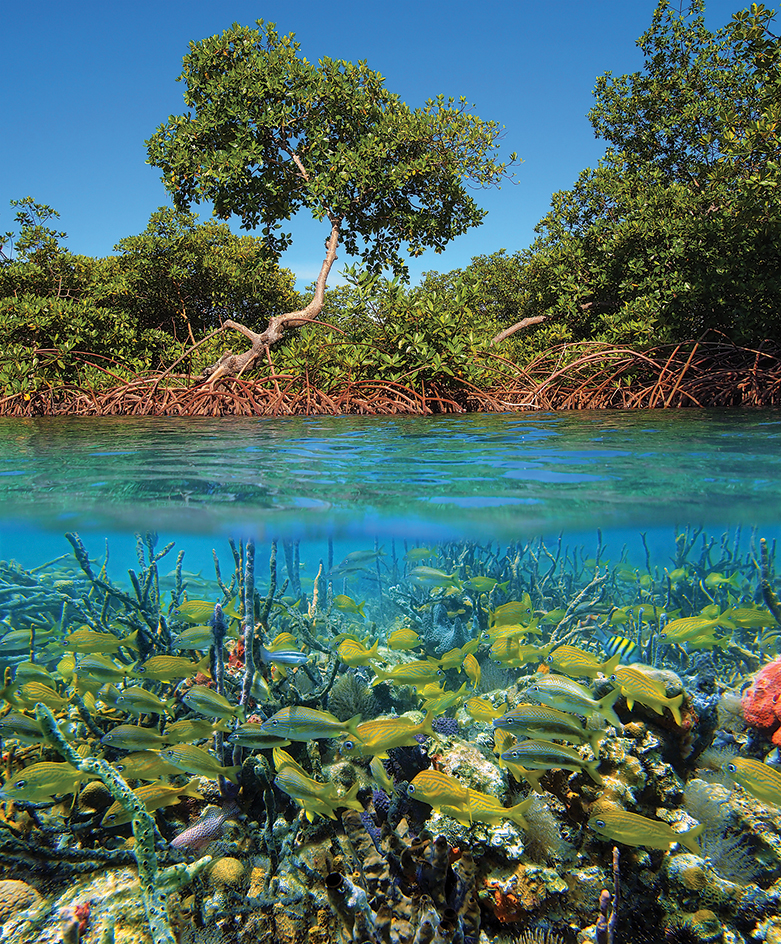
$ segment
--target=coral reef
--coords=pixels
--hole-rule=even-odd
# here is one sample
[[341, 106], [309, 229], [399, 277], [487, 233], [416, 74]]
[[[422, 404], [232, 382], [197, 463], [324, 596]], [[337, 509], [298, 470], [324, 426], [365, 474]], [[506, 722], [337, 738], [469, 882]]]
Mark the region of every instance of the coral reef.
[[781, 745], [781, 657], [762, 667], [753, 677], [750, 685], [744, 692], [741, 699], [741, 707], [746, 723], [761, 730], [774, 744]]

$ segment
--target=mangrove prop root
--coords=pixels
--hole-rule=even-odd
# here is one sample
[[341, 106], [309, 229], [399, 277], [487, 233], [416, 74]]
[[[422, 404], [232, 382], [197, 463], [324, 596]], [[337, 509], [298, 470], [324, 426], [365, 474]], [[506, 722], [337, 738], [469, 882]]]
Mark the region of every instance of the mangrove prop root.
[[[348, 383], [340, 389], [319, 389], [311, 383], [307, 369], [299, 375], [274, 375], [254, 379], [226, 376], [193, 385], [162, 386], [162, 374], [140, 376], [111, 389], [94, 390], [66, 384], [42, 383], [38, 389], [0, 397], [0, 416], [75, 415], [256, 416], [366, 414], [383, 415], [510, 411], [539, 409], [723, 407], [728, 406], [768, 407], [781, 405], [781, 347], [766, 341], [758, 349], [741, 347], [715, 332], [715, 340], [700, 339], [639, 351], [588, 340], [550, 348], [521, 369], [506, 358], [501, 359], [512, 373], [502, 385], [481, 390], [466, 382], [444, 377], [417, 390], [391, 381], [369, 380]], [[171, 376], [166, 383], [178, 383]]]

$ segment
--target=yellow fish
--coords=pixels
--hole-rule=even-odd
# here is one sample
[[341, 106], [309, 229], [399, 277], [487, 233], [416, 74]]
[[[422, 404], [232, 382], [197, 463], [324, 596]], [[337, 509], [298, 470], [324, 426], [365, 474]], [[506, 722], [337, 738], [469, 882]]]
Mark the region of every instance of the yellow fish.
[[610, 677], [610, 681], [620, 689], [622, 695], [626, 698], [627, 706], [631, 712], [635, 701], [649, 708], [661, 716], [665, 707], [669, 708], [677, 725], [680, 726], [682, 721], [680, 707], [683, 701], [683, 692], [671, 699], [667, 697], [665, 684], [658, 681], [642, 670], [631, 667], [618, 667]]
[[355, 736], [347, 739], [339, 746], [343, 755], [352, 756], [384, 755], [391, 748], [406, 746], [413, 746], [417, 744], [416, 736], [421, 734], [431, 737], [435, 736], [432, 726], [433, 712], [428, 711], [423, 720], [417, 723], [405, 717], [380, 718], [358, 724]]
[[388, 670], [384, 670], [373, 663], [372, 667], [376, 675], [371, 686], [375, 686], [384, 681], [389, 681], [394, 684], [410, 684], [414, 685], [431, 681], [444, 675], [442, 670], [427, 661], [415, 661], [407, 663], [402, 663]]
[[590, 818], [588, 826], [605, 838], [632, 846], [639, 846], [656, 849], [668, 849], [674, 843], [680, 843], [696, 855], [702, 855], [697, 838], [705, 829], [706, 825], [702, 824], [682, 832], [676, 832], [668, 823], [649, 819], [640, 815], [618, 809], [602, 810]]
[[468, 653], [464, 659], [463, 666], [464, 670], [472, 684], [474, 690], [477, 690], [481, 677], [481, 668], [478, 661], [472, 653]]
[[356, 798], [361, 783], [357, 780], [344, 796], [339, 796], [333, 783], [324, 783], [316, 781], [303, 774], [298, 766], [286, 765], [277, 774], [274, 781], [276, 786], [291, 797], [303, 810], [308, 820], [313, 821], [316, 815], [336, 819], [335, 810], [344, 807], [363, 812], [363, 806]]
[[336, 651], [342, 661], [352, 667], [369, 665], [369, 661], [378, 657], [378, 641], [368, 650], [364, 644], [355, 640], [347, 639], [341, 643]]
[[123, 638], [118, 638], [111, 633], [100, 632], [92, 630], [85, 626], [71, 633], [65, 640], [63, 644], [66, 649], [77, 652], [88, 653], [111, 653], [116, 652], [123, 646], [138, 650], [137, 641], [138, 630]]
[[388, 637], [388, 647], [393, 650], [401, 651], [408, 650], [422, 646], [422, 641], [417, 632], [410, 628], [401, 628], [390, 633]]
[[736, 758], [726, 765], [727, 772], [745, 789], [755, 797], [763, 802], [781, 806], [781, 772], [774, 768], [758, 760], [742, 758]]
[[469, 816], [465, 817], [460, 808], [445, 806], [441, 807], [441, 812], [450, 816], [463, 824], [468, 825], [472, 822], [478, 822], [496, 825], [504, 819], [510, 820], [524, 829], [529, 829], [529, 825], [524, 815], [534, 802], [534, 797], [530, 796], [514, 806], [505, 808], [497, 797], [480, 792], [468, 787]]
[[10, 777], [0, 789], [0, 795], [4, 800], [29, 802], [34, 803], [47, 801], [56, 795], [64, 795], [74, 793], [78, 785], [85, 779], [89, 779], [92, 775], [79, 770], [68, 763], [42, 762], [27, 767]]
[[125, 756], [119, 761], [113, 762], [112, 766], [122, 775], [125, 780], [156, 780], [164, 776], [178, 775], [180, 770], [162, 759], [156, 750], [142, 750]]
[[487, 699], [474, 696], [466, 701], [464, 706], [468, 714], [476, 721], [489, 723], [495, 719], [501, 717], [504, 712], [504, 706], [500, 709], [495, 708]]
[[496, 728], [494, 732], [494, 752], [498, 759], [498, 765], [508, 770], [515, 780], [520, 783], [523, 779], [529, 783], [533, 790], [537, 792], [543, 792], [539, 786], [539, 782], [545, 771], [528, 769], [517, 763], [501, 759], [517, 742], [517, 738], [507, 730]]
[[215, 603], [202, 600], [193, 600], [180, 605], [174, 610], [174, 615], [184, 622], [195, 624], [205, 624], [210, 619], [214, 617], [215, 607]]
[[570, 645], [561, 645], [547, 657], [548, 664], [558, 673], [574, 678], [586, 677], [595, 680], [598, 674], [610, 675], [620, 663], [620, 653], [601, 663], [593, 654]]
[[233, 766], [221, 766], [215, 757], [207, 751], [192, 744], [178, 744], [164, 749], [160, 752], [160, 756], [169, 763], [185, 773], [215, 779], [219, 776], [223, 776], [234, 784], [238, 783], [238, 775], [241, 770], [241, 765]]
[[208, 652], [199, 663], [195, 663], [188, 659], [179, 656], [167, 655], [158, 655], [150, 657], [142, 664], [135, 667], [128, 674], [139, 679], [150, 679], [158, 681], [170, 681], [190, 677], [200, 673], [210, 677], [210, 657]]
[[[177, 787], [159, 781], [137, 787], [134, 792], [149, 812], [165, 807], [177, 804], [185, 796], [203, 800], [203, 795], [195, 788], [195, 780], [182, 787]], [[133, 814], [118, 802], [114, 802], [107, 810], [100, 825], [106, 828], [115, 827], [130, 822]]]
[[441, 810], [442, 806], [447, 806], [459, 811], [471, 822], [471, 813], [468, 789], [456, 778], [440, 771], [428, 769], [418, 773], [408, 785], [407, 794], [412, 798]]
[[362, 619], [366, 619], [364, 611], [365, 601], [359, 604], [347, 595], [343, 594], [339, 594], [333, 598], [333, 605], [342, 612], [353, 615], [358, 616]]
[[521, 601], [511, 601], [496, 608], [492, 614], [492, 626], [502, 626], [518, 624], [527, 625], [532, 622], [533, 614], [531, 599], [528, 593], [523, 593]]
[[530, 739], [519, 742], [501, 755], [502, 760], [520, 764], [527, 768], [543, 770], [554, 769], [566, 769], [576, 771], [586, 770], [594, 782], [600, 785], [604, 782], [597, 769], [599, 761], [586, 762], [576, 750], [551, 741]]

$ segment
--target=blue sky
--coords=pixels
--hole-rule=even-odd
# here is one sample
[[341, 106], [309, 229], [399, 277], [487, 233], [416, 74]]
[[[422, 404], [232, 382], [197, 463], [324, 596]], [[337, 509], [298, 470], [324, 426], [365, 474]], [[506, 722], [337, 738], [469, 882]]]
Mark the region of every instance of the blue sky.
[[[546, 212], [553, 192], [570, 187], [582, 168], [594, 165], [603, 151], [586, 118], [597, 76], [609, 70], [616, 74], [638, 70], [642, 61], [635, 41], [650, 23], [656, 0], [560, 0], [554, 4], [519, 0], [358, 2], [219, 2], [200, 0], [118, 0], [114, 2], [30, 0], [5, 5], [0, 43], [4, 73], [0, 112], [3, 142], [0, 181], [0, 232], [13, 227], [9, 200], [29, 195], [58, 209], [71, 251], [92, 255], [108, 255], [120, 238], [141, 232], [155, 208], [169, 202], [156, 169], [147, 165], [144, 142], [169, 115], [184, 112], [183, 85], [175, 81], [190, 42], [222, 31], [235, 22], [252, 26], [259, 17], [276, 23], [280, 32], [295, 32], [305, 58], [363, 59], [386, 77], [386, 86], [413, 107], [438, 94], [468, 97], [478, 115], [504, 124], [503, 152], [516, 151], [522, 160], [514, 184], [476, 194], [481, 205], [489, 211], [483, 225], [458, 238], [439, 256], [431, 252], [409, 264], [413, 281], [426, 269], [445, 271], [466, 265], [473, 256], [504, 249], [513, 252], [532, 242], [534, 226]], [[296, 218], [290, 228], [295, 241], [282, 260], [305, 285], [318, 272], [325, 233], [322, 225]], [[706, 25], [715, 30], [746, 4], [736, 0], [710, 0], [706, 8]]]

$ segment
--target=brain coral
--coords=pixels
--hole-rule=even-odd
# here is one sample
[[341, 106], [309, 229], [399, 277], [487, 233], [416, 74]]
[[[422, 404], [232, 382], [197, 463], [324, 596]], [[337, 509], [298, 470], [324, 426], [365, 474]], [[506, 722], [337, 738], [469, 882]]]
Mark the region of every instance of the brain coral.
[[0, 880], [0, 923], [4, 923], [17, 913], [37, 905], [43, 900], [35, 888], [21, 881], [13, 880]]

